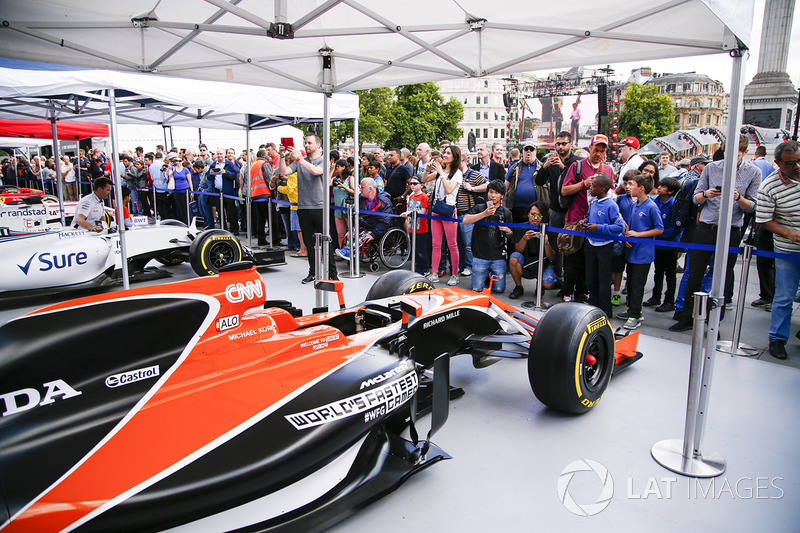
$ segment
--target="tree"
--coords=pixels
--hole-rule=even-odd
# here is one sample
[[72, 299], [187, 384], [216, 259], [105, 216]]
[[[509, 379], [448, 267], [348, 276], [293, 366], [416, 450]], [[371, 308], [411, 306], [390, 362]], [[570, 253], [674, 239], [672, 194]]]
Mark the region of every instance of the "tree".
[[620, 112], [620, 137], [633, 136], [639, 139], [640, 145], [644, 146], [654, 138], [671, 134], [674, 130], [674, 121], [675, 117], [673, 104], [669, 96], [665, 94], [659, 94], [657, 85], [643, 85], [633, 82], [628, 85], [622, 104], [622, 108]]
[[397, 147], [407, 147], [413, 150], [421, 141], [436, 147], [441, 139], [448, 139], [454, 141], [460, 138], [463, 132], [457, 123], [463, 118], [463, 105], [454, 99], [445, 102], [434, 82], [422, 83], [397, 87], [394, 91], [396, 105], [390, 123], [391, 133], [384, 145], [386, 148]]

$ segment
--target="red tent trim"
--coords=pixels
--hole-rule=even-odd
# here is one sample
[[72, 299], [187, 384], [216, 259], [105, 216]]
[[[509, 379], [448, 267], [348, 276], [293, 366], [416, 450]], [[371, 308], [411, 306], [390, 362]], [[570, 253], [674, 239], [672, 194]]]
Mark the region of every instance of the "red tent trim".
[[[11, 120], [0, 120], [0, 137], [34, 138], [39, 139], [52, 139], [52, 126], [50, 121], [40, 120], [23, 121]], [[92, 137], [109, 137], [109, 129], [107, 125], [98, 123], [67, 121], [56, 121], [58, 140], [74, 140]]]

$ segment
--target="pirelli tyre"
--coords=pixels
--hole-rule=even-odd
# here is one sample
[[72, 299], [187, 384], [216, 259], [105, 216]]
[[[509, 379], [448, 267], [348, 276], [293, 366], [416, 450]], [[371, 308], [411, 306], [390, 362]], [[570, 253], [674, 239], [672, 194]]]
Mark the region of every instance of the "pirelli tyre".
[[366, 296], [366, 300], [372, 300], [430, 290], [435, 288], [428, 279], [414, 272], [405, 270], [395, 270], [382, 275], [376, 281], [372, 286]]
[[59, 203], [58, 197], [53, 195], [42, 195], [41, 199], [43, 203]]
[[599, 402], [610, 381], [615, 363], [613, 330], [607, 317], [599, 308], [583, 304], [568, 303], [556, 305], [546, 312], [537, 325], [530, 347], [528, 362], [529, 380], [535, 396], [544, 404], [559, 411], [574, 414], [584, 414]]
[[243, 252], [240, 242], [230, 233], [220, 229], [212, 229], [199, 234], [192, 243], [189, 250], [190, 263], [194, 271], [200, 276], [213, 275], [218, 274], [221, 268], [228, 264], [241, 261], [243, 256]]

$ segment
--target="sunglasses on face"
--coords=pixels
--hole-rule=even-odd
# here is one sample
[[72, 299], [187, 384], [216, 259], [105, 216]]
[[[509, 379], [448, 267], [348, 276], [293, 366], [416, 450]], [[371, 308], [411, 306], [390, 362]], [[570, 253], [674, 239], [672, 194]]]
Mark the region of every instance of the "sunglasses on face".
[[571, 142], [556, 142], [555, 145], [558, 146], [565, 146], [569, 144]]
[[411, 184], [409, 185], [415, 186], [413, 185], [418, 185], [421, 183], [417, 181], [413, 181], [409, 183]]
[[534, 151], [534, 148], [530, 147], [526, 147], [522, 150], [527, 151]]

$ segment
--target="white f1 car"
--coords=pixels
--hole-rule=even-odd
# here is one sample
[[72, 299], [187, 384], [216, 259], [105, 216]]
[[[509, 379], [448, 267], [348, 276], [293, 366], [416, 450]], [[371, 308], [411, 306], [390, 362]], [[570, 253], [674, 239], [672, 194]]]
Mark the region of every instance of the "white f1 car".
[[[100, 234], [80, 229], [65, 229], [28, 235], [0, 237], [0, 294], [20, 293], [97, 287], [118, 282], [122, 271], [122, 257], [119, 233], [107, 230]], [[223, 265], [241, 260], [249, 254], [231, 233], [218, 229], [201, 231], [177, 221], [164, 221], [156, 225], [137, 227], [125, 233], [129, 269], [134, 280], [145, 272], [145, 265], [154, 259], [165, 265], [174, 265], [189, 260], [194, 271], [199, 275], [217, 274]]]

